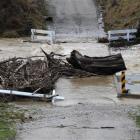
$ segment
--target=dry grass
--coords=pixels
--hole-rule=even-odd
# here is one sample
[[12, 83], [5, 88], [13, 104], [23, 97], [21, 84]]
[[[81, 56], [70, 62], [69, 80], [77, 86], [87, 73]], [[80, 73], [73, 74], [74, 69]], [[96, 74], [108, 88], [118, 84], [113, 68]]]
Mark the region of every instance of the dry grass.
[[131, 28], [136, 28], [138, 25], [140, 21], [140, 0], [99, 0], [100, 2], [104, 7], [104, 19], [106, 27], [106, 30], [114, 29]]

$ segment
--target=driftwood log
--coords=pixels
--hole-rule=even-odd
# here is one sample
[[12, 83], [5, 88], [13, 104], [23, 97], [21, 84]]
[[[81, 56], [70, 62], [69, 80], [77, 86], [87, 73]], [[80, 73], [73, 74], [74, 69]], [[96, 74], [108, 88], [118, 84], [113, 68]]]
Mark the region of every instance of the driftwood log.
[[114, 55], [103, 57], [91, 57], [80, 54], [78, 51], [75, 50], [71, 52], [71, 54], [70, 58], [67, 58], [67, 61], [75, 68], [76, 68], [87, 71], [88, 72], [93, 73], [97, 75], [112, 75], [116, 73], [121, 71], [126, 70], [126, 67], [123, 59], [121, 54]]

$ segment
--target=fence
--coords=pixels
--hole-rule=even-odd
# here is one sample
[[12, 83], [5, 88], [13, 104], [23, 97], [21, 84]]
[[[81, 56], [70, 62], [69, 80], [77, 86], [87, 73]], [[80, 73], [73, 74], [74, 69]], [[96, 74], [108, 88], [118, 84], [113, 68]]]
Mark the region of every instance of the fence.
[[137, 30], [138, 29], [127, 29], [125, 30], [114, 30], [108, 31], [108, 40], [111, 41], [115, 41], [120, 39], [124, 39], [128, 41], [130, 41], [130, 39], [132, 39], [136, 38], [135, 32], [136, 34]]
[[45, 41], [51, 43], [49, 44], [53, 44], [55, 40], [55, 31], [42, 30], [36, 29], [31, 29], [31, 40], [34, 41]]

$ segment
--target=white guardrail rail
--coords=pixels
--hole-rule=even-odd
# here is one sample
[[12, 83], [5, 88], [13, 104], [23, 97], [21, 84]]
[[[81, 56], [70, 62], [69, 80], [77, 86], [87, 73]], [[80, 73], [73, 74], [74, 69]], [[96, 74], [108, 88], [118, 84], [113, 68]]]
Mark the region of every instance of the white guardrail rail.
[[55, 31], [45, 30], [35, 29], [31, 29], [31, 41], [34, 41], [32, 42], [37, 41], [44, 41], [42, 42], [46, 41], [44, 42], [50, 42], [48, 43], [53, 44], [55, 41]]
[[130, 41], [130, 39], [133, 39], [137, 37], [134, 35], [137, 31], [137, 29], [127, 29], [125, 30], [114, 30], [108, 31], [108, 40], [111, 41], [115, 41], [120, 39], [124, 39], [128, 41]]

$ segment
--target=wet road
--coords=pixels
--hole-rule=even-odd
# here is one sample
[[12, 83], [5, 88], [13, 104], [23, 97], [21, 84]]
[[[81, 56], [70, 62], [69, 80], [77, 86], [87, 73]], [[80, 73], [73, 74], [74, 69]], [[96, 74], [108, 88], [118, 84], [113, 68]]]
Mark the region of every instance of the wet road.
[[98, 105], [87, 103], [83, 103], [85, 104], [80, 104], [64, 107], [60, 107], [54, 106], [50, 107], [42, 105], [34, 105], [34, 108], [39, 106], [42, 111], [41, 113], [40, 111], [40, 119], [34, 121], [29, 123], [25, 123], [23, 127], [20, 128], [20, 132], [19, 133], [20, 135], [18, 139], [21, 140], [49, 140], [47, 139], [54, 140], [139, 140], [139, 129], [137, 129], [133, 121], [128, 117], [128, 108], [133, 108], [131, 107], [120, 105], [117, 106], [113, 104], [104, 105], [102, 104]]
[[96, 38], [98, 34], [98, 30], [97, 17], [96, 8], [94, 0], [47, 0], [48, 6], [48, 12], [49, 16], [53, 17], [54, 24], [49, 27], [53, 28], [56, 32], [57, 38], [57, 40], [68, 40], [68, 41], [72, 40], [81, 39], [84, 41], [91, 40], [95, 40], [95, 36]]

